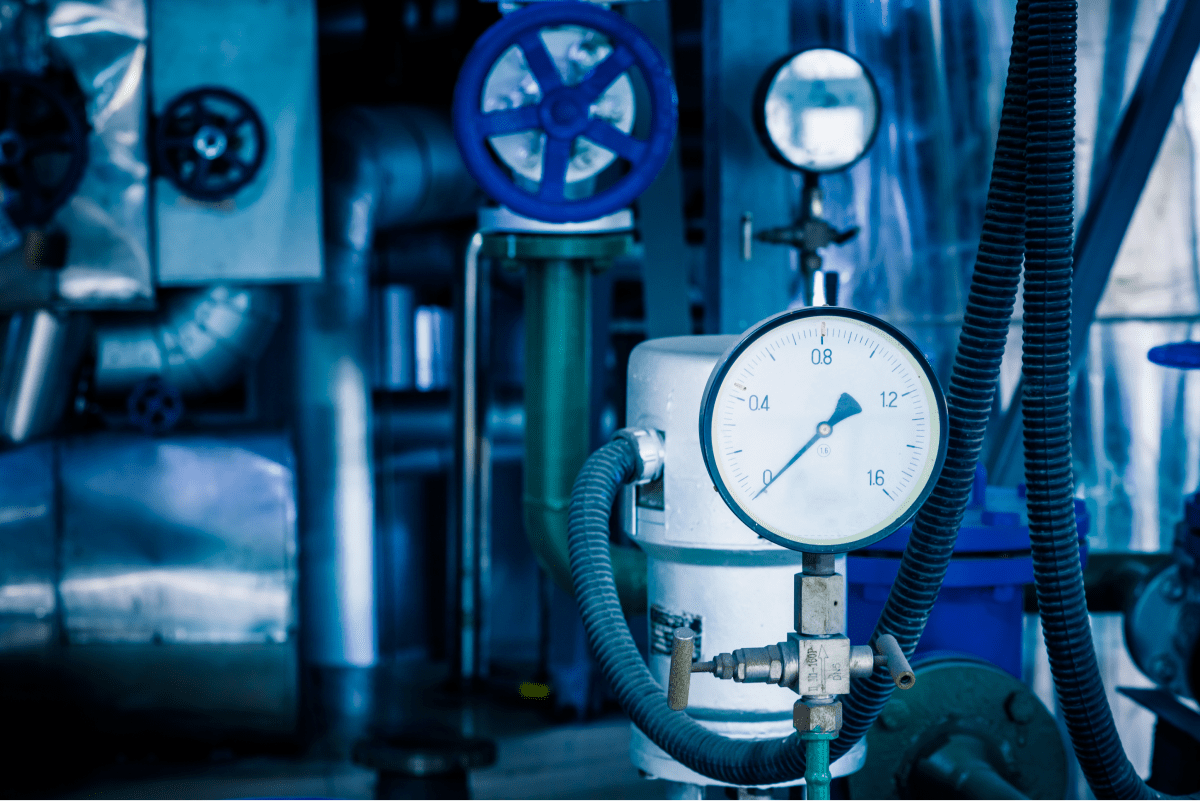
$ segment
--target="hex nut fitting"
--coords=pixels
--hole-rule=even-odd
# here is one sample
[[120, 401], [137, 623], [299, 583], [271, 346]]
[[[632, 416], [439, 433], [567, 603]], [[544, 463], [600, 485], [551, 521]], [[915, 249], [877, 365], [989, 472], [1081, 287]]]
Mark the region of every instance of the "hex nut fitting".
[[720, 653], [714, 659], [714, 674], [717, 678], [725, 680], [734, 679], [736, 667], [733, 655], [729, 653]]
[[794, 704], [793, 719], [795, 729], [799, 732], [811, 731], [832, 732], [839, 732], [842, 726], [842, 704], [839, 700], [829, 704], [811, 705], [801, 699]]
[[651, 429], [625, 428], [614, 433], [613, 439], [623, 439], [629, 442], [637, 453], [638, 467], [634, 483], [643, 484], [653, 481], [662, 475], [665, 462], [665, 441], [662, 433]]

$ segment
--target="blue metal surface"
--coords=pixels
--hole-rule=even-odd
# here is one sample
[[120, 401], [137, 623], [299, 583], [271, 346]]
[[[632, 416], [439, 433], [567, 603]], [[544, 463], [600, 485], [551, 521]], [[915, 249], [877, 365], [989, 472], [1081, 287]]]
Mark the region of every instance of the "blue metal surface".
[[[670, 69], [660, 53], [638, 29], [617, 14], [589, 3], [564, 0], [527, 7], [508, 15], [481, 36], [468, 55], [456, 84], [453, 106], [455, 136], [468, 170], [492, 197], [521, 214], [553, 223], [596, 219], [628, 205], [650, 185], [668, 158], [677, 128], [677, 99]], [[579, 83], [565, 86], [539, 34], [542, 29], [570, 25], [593, 29], [611, 38], [615, 50]], [[645, 78], [651, 107], [648, 137], [640, 141], [589, 115], [588, 108], [618, 76], [636, 66]], [[512, 46], [519, 46], [542, 92], [539, 104], [484, 114], [481, 99], [484, 84], [495, 62]], [[581, 135], [627, 160], [630, 171], [611, 186], [583, 199], [568, 200], [565, 193], [565, 178], [574, 141]], [[519, 187], [492, 155], [486, 140], [491, 136], [532, 130], [544, 132], [547, 138], [543, 159], [543, 177], [536, 196]]]
[[1168, 367], [1184, 369], [1195, 369], [1200, 368], [1200, 342], [1188, 341], [1172, 343], [1152, 348], [1147, 355], [1148, 359], [1155, 364]]
[[740, 334], [757, 322], [786, 308], [795, 295], [797, 281], [792, 249], [754, 244], [752, 232], [793, 222], [796, 202], [795, 174], [780, 167], [761, 146], [754, 128], [750, 104], [760, 77], [777, 58], [793, 50], [789, 28], [794, 14], [788, 3], [765, 3], [760, 0], [726, 0], [702, 4], [703, 132], [703, 167], [705, 275], [704, 282], [705, 334]]
[[[330, 144], [322, 141], [317, 86], [316, 0], [257, 0], [249, 3], [206, 0], [171, 0], [154, 5], [148, 18], [153, 57], [148, 59], [149, 84], [144, 115], [153, 119], [169, 113], [168, 103], [179, 95], [204, 86], [220, 86], [244, 98], [262, 120], [265, 146], [260, 170], [235, 195], [219, 203], [195, 202], [168, 180], [155, 181], [151, 194], [154, 224], [155, 277], [160, 285], [193, 286], [224, 282], [274, 284], [319, 279], [322, 274], [322, 155], [330, 157]], [[249, 122], [235, 126], [244, 135], [253, 127]]]
[[[1024, 488], [987, 487], [985, 470], [977, 469], [974, 489], [942, 589], [916, 651], [916, 655], [942, 651], [959, 651], [979, 656], [1020, 678], [1022, 663], [1023, 614], [1023, 585], [1033, 582], [1033, 570], [1024, 501]], [[847, 569], [849, 583], [848, 634], [854, 642], [869, 640], [899, 568], [900, 558], [911, 534], [911, 526], [905, 526], [889, 537], [849, 555]], [[1086, 538], [1089, 522], [1084, 502], [1075, 502], [1082, 558], [1086, 559]]]

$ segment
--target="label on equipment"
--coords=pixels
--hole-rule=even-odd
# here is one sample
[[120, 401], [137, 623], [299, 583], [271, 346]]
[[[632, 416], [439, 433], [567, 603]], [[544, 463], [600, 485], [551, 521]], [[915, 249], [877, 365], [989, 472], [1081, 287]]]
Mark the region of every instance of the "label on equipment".
[[701, 661], [702, 645], [702, 617], [685, 612], [673, 613], [655, 604], [650, 607], [650, 652], [670, 656], [672, 649], [673, 633], [676, 628], [682, 627], [691, 629], [695, 634], [694, 639], [693, 662]]

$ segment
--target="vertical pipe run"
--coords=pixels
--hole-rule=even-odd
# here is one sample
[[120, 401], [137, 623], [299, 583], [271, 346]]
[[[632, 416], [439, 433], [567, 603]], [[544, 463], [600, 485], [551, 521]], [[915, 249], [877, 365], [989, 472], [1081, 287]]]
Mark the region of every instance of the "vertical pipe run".
[[64, 318], [45, 308], [16, 315], [12, 318], [0, 384], [3, 388], [3, 436], [12, 443], [19, 443], [45, 432], [54, 425], [63, 405], [59, 399], [63, 389], [59, 379], [67, 346], [67, 325]]
[[[604, 236], [588, 235], [561, 237], [503, 235], [485, 237], [483, 254], [518, 263], [525, 268], [525, 447], [523, 504], [526, 533], [536, 557], [547, 575], [568, 593], [574, 590], [567, 547], [569, 505], [573, 484], [590, 451], [592, 435], [591, 392], [592, 379], [591, 344], [593, 334], [592, 273], [607, 266], [611, 260], [631, 252], [632, 238], [622, 230]], [[637, 614], [646, 609], [646, 558], [639, 548], [613, 545], [609, 551], [624, 613]]]
[[455, 491], [458, 495], [457, 556], [452, 567], [458, 609], [455, 654], [456, 679], [468, 684], [487, 674], [487, 657], [484, 652], [489, 544], [488, 522], [490, 471], [490, 444], [486, 429], [488, 392], [486, 382], [490, 335], [490, 306], [488, 274], [480, 258], [484, 236], [476, 232], [469, 244], [465, 261], [459, 343], [461, 376], [456, 384], [456, 435], [458, 439]]
[[806, 798], [826, 800], [830, 799], [830, 789], [831, 775], [829, 767], [830, 763], [830, 736], [822, 731], [802, 732], [800, 736], [806, 743], [806, 765], [805, 770]]
[[[589, 452], [590, 332], [591, 315], [589, 261], [556, 259], [528, 261], [525, 272], [525, 399], [526, 411], [524, 484], [525, 525], [530, 538], [543, 546], [535, 549], [542, 567], [563, 587], [572, 587], [565, 538], [572, 485]], [[542, 556], [544, 549], [552, 552], [549, 558]]]

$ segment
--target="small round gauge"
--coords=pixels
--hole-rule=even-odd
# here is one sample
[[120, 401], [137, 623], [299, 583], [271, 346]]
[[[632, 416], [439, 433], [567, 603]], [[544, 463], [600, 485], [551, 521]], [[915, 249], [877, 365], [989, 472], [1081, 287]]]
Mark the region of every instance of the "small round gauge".
[[844, 552], [870, 544], [895, 531], [913, 515], [931, 491], [946, 456], [946, 402], [931, 367], [915, 345], [892, 325], [862, 312], [829, 306], [788, 311], [767, 319], [746, 333], [719, 361], [708, 380], [701, 408], [700, 439], [708, 472], [731, 511], [758, 534], [790, 549], [812, 552]]
[[760, 137], [771, 156], [790, 168], [813, 172], [830, 172], [845, 169], [863, 156], [870, 147], [878, 130], [880, 101], [877, 89], [866, 67], [852, 56], [834, 49], [819, 48], [802, 51], [778, 62], [764, 74], [755, 97], [754, 114]]

